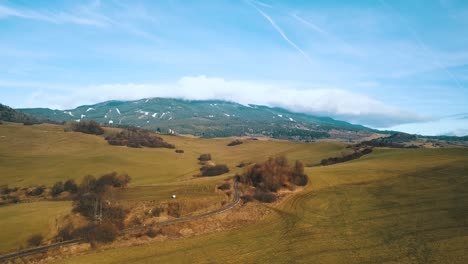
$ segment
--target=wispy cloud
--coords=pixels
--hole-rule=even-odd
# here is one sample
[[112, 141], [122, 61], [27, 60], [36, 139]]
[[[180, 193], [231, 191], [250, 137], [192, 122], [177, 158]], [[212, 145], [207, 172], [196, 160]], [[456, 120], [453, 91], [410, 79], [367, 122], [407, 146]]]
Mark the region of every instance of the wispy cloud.
[[333, 41], [334, 42], [339, 46], [337, 47], [342, 47], [342, 50], [345, 50], [348, 54], [357, 55], [361, 55], [362, 53], [357, 49], [351, 45], [335, 35], [327, 31], [321, 27], [304, 18], [300, 16], [296, 13], [292, 13], [291, 16], [292, 17], [309, 28], [323, 36], [328, 39]]
[[[101, 6], [98, 0], [85, 5], [76, 6], [72, 11], [37, 11], [26, 9], [15, 8], [3, 5], [0, 5], [0, 19], [12, 17], [23, 19], [27, 19], [56, 24], [72, 24], [84, 26], [92, 26], [101, 28], [112, 27], [118, 28], [133, 35], [138, 36], [155, 41], [160, 41], [160, 39], [151, 33], [144, 30], [143, 28], [134, 26], [128, 22], [127, 22], [112, 18], [98, 11]], [[121, 9], [125, 11], [129, 9]]]
[[300, 53], [301, 53], [306, 60], [310, 63], [312, 64], [313, 62], [312, 60], [307, 53], [291, 40], [289, 38], [281, 27], [277, 25], [277, 23], [267, 14], [260, 9], [255, 5], [256, 2], [247, 1], [248, 5], [249, 4], [257, 10], [272, 26], [282, 37], [285, 41]]
[[[415, 29], [410, 25], [406, 24], [406, 30], [411, 34], [417, 45], [424, 54], [429, 60], [431, 64], [437, 68], [441, 69], [443, 73], [445, 73], [449, 79], [451, 79], [454, 84], [460, 89], [464, 88], [459, 79], [449, 68], [449, 66], [444, 64], [426, 43], [422, 41]], [[379, 0], [379, 3], [385, 8], [399, 15], [401, 15], [397, 8], [394, 7], [385, 0]]]
[[259, 5], [263, 7], [272, 8], [274, 7], [271, 5], [260, 1], [252, 0], [253, 3], [254, 1], [254, 3]]
[[73, 24], [93, 26], [103, 27], [104, 26], [109, 25], [110, 19], [102, 16], [101, 17], [91, 16], [84, 14], [75, 14], [67, 12], [42, 12], [25, 9], [19, 9], [6, 6], [0, 4], [0, 18], [4, 18], [13, 17], [24, 19], [28, 19], [58, 24], [70, 23]]

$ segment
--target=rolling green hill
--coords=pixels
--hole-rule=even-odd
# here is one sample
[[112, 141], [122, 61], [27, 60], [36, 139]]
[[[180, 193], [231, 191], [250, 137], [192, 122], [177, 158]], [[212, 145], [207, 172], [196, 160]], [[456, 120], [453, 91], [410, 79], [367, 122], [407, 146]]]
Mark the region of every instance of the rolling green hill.
[[[255, 105], [243, 105], [230, 102], [213, 100], [207, 101], [191, 101], [176, 99], [151, 98], [134, 101], [109, 101], [93, 105], [82, 106], [68, 110], [54, 110], [42, 108], [24, 109], [17, 109], [25, 113], [57, 121], [86, 120], [95, 120], [101, 123], [111, 125], [127, 125], [140, 127], [155, 131], [170, 132], [206, 137], [249, 136], [266, 136], [275, 138], [299, 140], [310, 140], [331, 137], [348, 139], [366, 137], [373, 134], [372, 130], [363, 126], [356, 125], [326, 117], [320, 117], [291, 112], [284, 109]], [[330, 131], [335, 131], [331, 135]]]

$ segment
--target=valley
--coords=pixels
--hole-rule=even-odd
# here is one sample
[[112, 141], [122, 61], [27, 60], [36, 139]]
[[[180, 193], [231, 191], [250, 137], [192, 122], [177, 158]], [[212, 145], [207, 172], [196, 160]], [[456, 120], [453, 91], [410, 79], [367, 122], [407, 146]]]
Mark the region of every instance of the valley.
[[[164, 262], [206, 262], [226, 256], [225, 248], [233, 248], [226, 263], [283, 262], [293, 258], [299, 263], [314, 259], [320, 263], [332, 263], [346, 260], [351, 263], [374, 262], [424, 263], [429, 260], [436, 262], [449, 259], [451, 263], [463, 263], [467, 240], [468, 184], [464, 176], [467, 172], [468, 154], [466, 147], [453, 147], [408, 149], [374, 148], [373, 152], [358, 159], [329, 166], [304, 167], [310, 181], [306, 187], [288, 194], [275, 203], [243, 202], [232, 209], [216, 216], [162, 228], [163, 233], [152, 238], [146, 235], [126, 236], [109, 245], [99, 246], [101, 250], [81, 249], [79, 254], [64, 249], [65, 259], [55, 259], [53, 250], [44, 258], [50, 263], [114, 263], [118, 262], [153, 263], [154, 259]], [[254, 140], [242, 139], [243, 144], [229, 147], [232, 138], [208, 139], [169, 135], [159, 135], [166, 141], [185, 151], [181, 154], [166, 148], [133, 148], [108, 145], [103, 136], [64, 131], [64, 126], [45, 124], [29, 126], [5, 122], [0, 128], [1, 184], [19, 188], [41, 185], [51, 186], [57, 181], [73, 179], [79, 182], [84, 175], [100, 175], [113, 171], [129, 173], [133, 180], [125, 190], [116, 190], [109, 194], [112, 200], [127, 208], [134, 208], [132, 215], [145, 215], [145, 209], [157, 204], [171, 203], [171, 195], [176, 194], [184, 209], [181, 215], [194, 215], [218, 209], [230, 199], [216, 187], [244, 170], [236, 165], [264, 161], [273, 156], [283, 155], [291, 161], [299, 160], [305, 164], [318, 163], [323, 159], [353, 153], [347, 144], [330, 141], [307, 143], [273, 140]], [[40, 231], [47, 240], [54, 236], [56, 219], [62, 219], [72, 208], [69, 201], [58, 201], [50, 196], [40, 201], [3, 205], [0, 210], [15, 218], [1, 218], [2, 226], [9, 226], [10, 233], [3, 233], [1, 251], [6, 253], [19, 246], [24, 247], [29, 233]], [[198, 157], [203, 153], [210, 153], [214, 162], [227, 164], [230, 172], [216, 177], [196, 177], [200, 167]], [[22, 236], [12, 236], [22, 226], [35, 226]], [[143, 223], [151, 224], [151, 218], [142, 218]], [[41, 205], [49, 208], [46, 214], [42, 213]], [[15, 219], [21, 219], [22, 225], [15, 224]], [[112, 132], [106, 127], [106, 134]], [[447, 246], [453, 250], [447, 253]], [[192, 247], [199, 244], [204, 247]]]

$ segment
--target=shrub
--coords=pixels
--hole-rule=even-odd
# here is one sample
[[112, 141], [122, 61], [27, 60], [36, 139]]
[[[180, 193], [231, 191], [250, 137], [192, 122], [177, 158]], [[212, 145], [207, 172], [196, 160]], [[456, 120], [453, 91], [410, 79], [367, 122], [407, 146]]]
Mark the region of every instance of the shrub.
[[148, 147], [153, 148], [169, 148], [173, 149], [175, 146], [166, 142], [161, 138], [142, 129], [136, 128], [127, 128], [120, 132], [105, 138], [110, 145], [126, 146], [134, 148]]
[[89, 240], [92, 242], [96, 242], [107, 243], [114, 241], [117, 237], [119, 233], [119, 232], [116, 226], [112, 223], [108, 222], [105, 222], [98, 225], [94, 225], [90, 230], [89, 236]]
[[275, 201], [276, 201], [276, 195], [272, 194], [274, 193], [264, 191], [259, 189], [256, 189], [255, 193], [253, 197], [254, 198], [257, 200], [261, 202], [267, 203], [271, 203]]
[[215, 176], [223, 174], [229, 172], [229, 168], [224, 164], [217, 164], [219, 165], [209, 166], [204, 166], [200, 169], [202, 176]]
[[156, 229], [153, 228], [149, 229], [146, 233], [147, 236], [151, 238], [153, 238], [157, 236], [158, 235], [162, 234], [162, 230], [160, 229]]
[[307, 185], [308, 181], [308, 176], [304, 174], [298, 176], [294, 178], [293, 179], [293, 184], [297, 185], [298, 186], [303, 186]]
[[155, 217], [159, 217], [160, 216], [163, 211], [164, 213], [164, 208], [160, 207], [156, 207], [151, 210], [151, 215]]
[[307, 184], [308, 178], [304, 173], [304, 167], [302, 162], [296, 161], [295, 165], [292, 169], [287, 160], [284, 156], [277, 156], [279, 157], [270, 158], [265, 162], [261, 164], [255, 164], [252, 166], [247, 167], [241, 179], [244, 184], [250, 185], [265, 192], [276, 192], [283, 187], [287, 187], [291, 184], [299, 185], [303, 185]]
[[176, 151], [175, 149], [175, 152], [180, 154], [185, 152], [184, 151], [184, 150], [177, 149]]
[[107, 221], [115, 225], [118, 229], [122, 229], [125, 227], [124, 222], [127, 216], [128, 212], [128, 210], [120, 206], [113, 206], [105, 205], [107, 206], [103, 206], [103, 218]]
[[59, 241], [63, 241], [70, 240], [74, 238], [74, 232], [73, 228], [71, 224], [68, 224], [61, 228], [60, 228], [56, 237], [56, 240]]
[[241, 168], [246, 167], [246, 166], [251, 164], [251, 162], [241, 162], [235, 167]]
[[60, 194], [64, 191], [64, 186], [63, 182], [59, 181], [60, 182], [56, 182], [53, 186], [51, 190], [52, 197], [53, 195], [54, 197], [59, 195]]
[[203, 162], [211, 160], [211, 154], [207, 153], [208, 154], [201, 154], [198, 159], [200, 162]]
[[19, 203], [20, 201], [20, 197], [19, 199], [18, 195], [12, 195], [10, 194], [6, 196], [7, 201], [10, 203]]
[[169, 202], [168, 205], [167, 214], [170, 216], [178, 218], [181, 216], [181, 207], [179, 203], [177, 202]]
[[28, 238], [27, 243], [30, 246], [40, 246], [42, 243], [44, 239], [43, 235], [39, 234], [34, 234]]
[[37, 196], [43, 194], [44, 190], [45, 190], [45, 186], [40, 186], [36, 187], [29, 188], [26, 190], [26, 194], [29, 196]]
[[234, 146], [238, 145], [243, 144], [243, 141], [242, 141], [238, 139], [237, 139], [233, 141], [226, 145], [229, 146]]
[[70, 124], [70, 128], [72, 131], [84, 133], [89, 134], [100, 135], [104, 134], [104, 129], [97, 122], [93, 121], [82, 121], [78, 122], [74, 122]]
[[247, 203], [252, 201], [255, 199], [251, 196], [253, 195], [243, 195], [240, 197], [244, 203]]
[[227, 183], [224, 183], [221, 185], [217, 187], [217, 189], [222, 190], [229, 190], [231, 186], [230, 183], [226, 182]]
[[78, 186], [74, 180], [67, 180], [64, 185], [64, 190], [69, 192], [72, 193], [76, 193], [78, 190]]
[[300, 186], [305, 186], [308, 182], [308, 176], [304, 174], [304, 166], [302, 162], [298, 161], [296, 161], [292, 174], [291, 181], [294, 184]]
[[8, 194], [12, 192], [14, 192], [18, 189], [16, 188], [9, 188], [9, 186], [7, 185], [1, 185], [0, 188], [0, 194]]

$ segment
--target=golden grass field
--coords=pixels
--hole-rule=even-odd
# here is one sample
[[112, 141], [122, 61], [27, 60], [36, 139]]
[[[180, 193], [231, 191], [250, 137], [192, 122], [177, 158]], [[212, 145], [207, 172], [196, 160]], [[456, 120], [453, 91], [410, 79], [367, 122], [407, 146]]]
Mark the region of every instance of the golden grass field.
[[26, 203], [4, 206], [0, 206], [0, 225], [1, 229], [0, 236], [0, 253], [15, 251], [20, 247], [24, 247], [27, 240], [31, 234], [42, 234], [46, 239], [50, 238], [50, 235], [55, 231], [56, 227], [55, 219], [65, 215], [70, 212], [71, 206], [71, 202], [47, 202]]
[[[290, 195], [277, 206], [265, 219], [238, 229], [161, 242], [154, 242], [144, 245], [90, 252], [84, 255], [59, 260], [55, 263], [468, 263], [468, 192], [468, 148], [444, 148], [440, 149], [378, 149], [361, 159], [332, 166], [305, 168], [311, 180], [304, 190]], [[297, 143], [278, 141], [248, 141], [236, 147], [225, 146], [231, 139], [216, 139], [210, 140], [181, 137], [165, 137], [167, 141], [186, 151], [183, 155], [167, 149], [134, 149], [110, 146], [100, 137], [74, 133], [64, 133], [61, 126], [42, 125], [29, 127], [18, 125], [2, 125], [0, 134], [7, 137], [0, 145], [0, 183], [7, 183], [11, 186], [26, 186], [32, 184], [51, 184], [56, 181], [71, 178], [79, 179], [86, 174], [99, 174], [114, 170], [128, 172], [134, 180], [124, 198], [137, 200], [143, 197], [162, 199], [182, 186], [187, 186], [187, 197], [211, 196], [215, 185], [224, 179], [226, 175], [210, 178], [193, 178], [199, 167], [196, 159], [200, 153], [211, 153], [215, 162], [226, 163], [231, 169], [241, 161], [261, 161], [272, 155], [284, 154], [291, 160], [299, 159], [307, 163], [315, 163], [326, 157], [339, 155], [347, 151], [344, 144], [331, 142], [315, 143]], [[1, 208], [20, 216], [20, 204]], [[241, 170], [236, 168], [229, 175]], [[19, 224], [16, 230], [22, 231]]]
[[387, 150], [382, 150], [356, 161], [333, 166], [308, 169], [310, 184], [302, 192], [291, 196], [265, 220], [236, 230], [179, 240], [152, 243], [147, 245], [97, 252], [59, 262], [62, 263], [249, 263], [468, 263], [468, 181], [467, 176], [468, 152], [464, 149], [410, 150]]
[[193, 179], [193, 175], [199, 173], [200, 166], [197, 159], [201, 153], [211, 153], [214, 162], [227, 164], [232, 170], [231, 175], [242, 170], [235, 167], [242, 161], [262, 161], [273, 155], [286, 154], [291, 160], [300, 159], [306, 162], [317, 162], [331, 155], [338, 155], [343, 151], [350, 151], [344, 149], [344, 145], [339, 143], [329, 143], [305, 144], [280, 141], [247, 141], [243, 144], [233, 147], [225, 146], [233, 139], [201, 139], [185, 137], [163, 136], [168, 142], [175, 144], [178, 149], [183, 149], [186, 153], [178, 154], [172, 149], [151, 149], [147, 148], [137, 149], [109, 145], [102, 137], [73, 132], [63, 133], [63, 126], [45, 125], [24, 126], [20, 124], [0, 125], [0, 170], [3, 174], [0, 178], [0, 184], [7, 184], [11, 186], [25, 186], [41, 184], [50, 185], [60, 180], [74, 179], [78, 181], [87, 174], [98, 175], [112, 171], [127, 172], [132, 178], [132, 185], [170, 184]]

